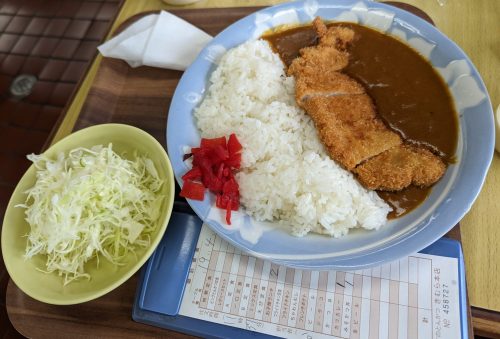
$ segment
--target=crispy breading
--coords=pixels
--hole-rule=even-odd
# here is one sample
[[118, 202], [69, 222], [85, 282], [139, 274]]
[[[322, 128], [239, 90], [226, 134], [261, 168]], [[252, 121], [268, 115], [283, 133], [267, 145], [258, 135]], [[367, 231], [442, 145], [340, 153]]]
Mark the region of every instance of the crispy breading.
[[322, 37], [327, 33], [328, 29], [328, 28], [320, 17], [316, 17], [313, 21], [312, 23], [313, 27], [316, 31], [317, 35], [321, 38]]
[[300, 50], [300, 57], [295, 59], [288, 68], [288, 74], [296, 76], [300, 74], [305, 76], [315, 74], [319, 72], [327, 73], [341, 70], [347, 66], [349, 61], [349, 53], [342, 51], [340, 51], [334, 47], [325, 47], [319, 48], [315, 47], [307, 47]]
[[313, 22], [313, 26], [317, 33], [320, 39], [319, 41], [319, 45], [326, 46], [332, 46], [336, 48], [341, 50], [345, 50], [350, 43], [354, 40], [355, 35], [353, 30], [346, 27], [339, 26], [335, 26], [328, 28], [320, 18], [316, 17]]
[[337, 96], [315, 96], [310, 98], [305, 102], [304, 107], [307, 112], [314, 120], [317, 125], [321, 126], [325, 124], [330, 124], [335, 123], [338, 121], [345, 123], [351, 123], [360, 120], [365, 119], [373, 120], [377, 115], [373, 102], [368, 95], [339, 95]]
[[359, 181], [366, 187], [373, 190], [396, 191], [400, 190], [412, 184], [418, 186], [430, 186], [440, 179], [446, 170], [446, 166], [442, 160], [424, 147], [404, 144], [393, 148], [370, 159], [358, 166], [354, 171], [357, 175]]
[[326, 34], [320, 38], [320, 45], [329, 46], [335, 46], [337, 49], [344, 50], [351, 44], [354, 39], [355, 35], [353, 30], [349, 28], [345, 27], [337, 26], [329, 28]]
[[296, 102], [302, 107], [304, 102], [311, 98], [316, 97], [340, 95], [353, 94], [365, 94], [365, 89], [361, 84], [345, 74], [338, 72], [317, 72], [314, 74], [309, 74], [306, 76], [301, 76], [297, 77], [295, 86], [296, 92]]
[[359, 95], [321, 96], [312, 97], [305, 102], [305, 109], [315, 123], [320, 139], [327, 149], [331, 157], [347, 169], [352, 170], [356, 165], [397, 145], [402, 142], [400, 136], [386, 127], [378, 117], [373, 103], [370, 97], [364, 93]]

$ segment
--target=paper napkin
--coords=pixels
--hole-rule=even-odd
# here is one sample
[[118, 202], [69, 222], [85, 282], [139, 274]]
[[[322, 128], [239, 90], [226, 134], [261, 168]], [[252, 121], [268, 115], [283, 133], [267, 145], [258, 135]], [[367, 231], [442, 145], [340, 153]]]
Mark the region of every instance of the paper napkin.
[[137, 67], [143, 65], [178, 70], [185, 70], [194, 60], [203, 47], [213, 38], [211, 36], [189, 23], [163, 10], [160, 14], [152, 14], [138, 20], [118, 35], [98, 47], [98, 49], [103, 56], [108, 57], [123, 59], [132, 67]]

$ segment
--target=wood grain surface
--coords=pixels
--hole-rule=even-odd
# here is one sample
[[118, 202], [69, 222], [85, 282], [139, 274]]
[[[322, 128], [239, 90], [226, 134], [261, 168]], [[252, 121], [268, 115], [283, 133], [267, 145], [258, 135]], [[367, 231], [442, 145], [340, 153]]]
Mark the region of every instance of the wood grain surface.
[[[465, 51], [479, 71], [489, 92], [493, 107], [500, 105], [500, 83], [498, 79], [500, 67], [500, 0], [402, 0], [402, 2], [416, 6], [431, 16], [440, 30], [454, 41]], [[500, 226], [500, 208], [498, 208], [498, 196], [500, 196], [500, 155], [495, 153], [484, 187], [477, 200], [462, 222], [463, 244], [471, 305], [484, 309], [500, 311], [500, 294], [496, 292], [500, 289]], [[55, 135], [54, 142], [69, 134], [72, 130], [91, 86], [102, 58], [98, 56], [88, 74]], [[115, 23], [115, 28], [131, 16], [143, 11], [173, 8], [158, 0], [127, 0]], [[282, 0], [202, 0], [188, 8], [259, 6], [270, 5], [282, 2]]]
[[[126, 123], [146, 130], [166, 146], [165, 133], [168, 106], [182, 72], [146, 67], [132, 69], [123, 61], [105, 58], [100, 61], [100, 68], [93, 77], [93, 82], [86, 99], [82, 104], [81, 111], [74, 123], [73, 129], [77, 130], [95, 124], [110, 122]], [[10, 281], [7, 291], [7, 305], [9, 316], [16, 329], [28, 337], [51, 337], [56, 333], [62, 333], [70, 328], [73, 337], [86, 337], [93, 335], [108, 337], [119, 335], [124, 338], [169, 336], [181, 338], [188, 336], [133, 322], [131, 318], [132, 306], [137, 285], [138, 273], [128, 281], [114, 291], [96, 300], [79, 305], [67, 306], [54, 306], [41, 303], [25, 295]], [[255, 8], [234, 8], [230, 9], [211, 9], [206, 11], [192, 10], [176, 10], [175, 14], [195, 24], [210, 34], [214, 35], [231, 23], [255, 10]], [[456, 226], [447, 236], [460, 240], [460, 230]], [[122, 23], [121, 29], [138, 17], [133, 17]]]
[[[155, 337], [184, 338], [189, 336], [159, 328], [134, 322], [131, 317], [139, 273], [112, 292], [95, 300], [81, 304], [68, 306], [57, 306], [41, 303], [24, 294], [10, 280], [7, 290], [7, 312], [14, 327], [22, 334], [28, 337], [52, 338], [60, 333], [63, 338], [69, 333], [76, 338], [103, 337], [138, 338]], [[124, 61], [105, 58], [100, 63], [99, 69], [94, 76], [86, 101], [82, 103], [81, 111], [74, 123], [74, 130], [97, 124], [110, 122], [123, 123], [135, 126], [145, 130], [155, 137], [161, 144], [166, 146], [165, 134], [168, 110], [173, 93], [183, 72], [148, 67], [130, 68]], [[256, 8], [236, 8], [232, 9], [213, 9], [205, 11], [195, 10], [178, 10], [173, 13], [201, 28], [210, 34], [215, 35], [236, 20], [253, 12]]]

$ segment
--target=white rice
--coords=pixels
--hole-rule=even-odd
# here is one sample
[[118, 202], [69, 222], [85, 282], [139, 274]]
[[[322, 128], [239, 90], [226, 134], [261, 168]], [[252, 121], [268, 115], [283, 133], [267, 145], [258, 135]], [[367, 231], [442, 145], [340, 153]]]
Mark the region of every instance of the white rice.
[[242, 169], [236, 176], [240, 187], [241, 202], [248, 214], [261, 221], [276, 221], [288, 227], [294, 235], [301, 236], [313, 232], [339, 237], [347, 234], [350, 228], [362, 227], [366, 229], [377, 229], [386, 223], [390, 208], [375, 192], [364, 189], [353, 176], [330, 159], [319, 139], [313, 123], [307, 114], [296, 105], [294, 97], [294, 78], [285, 76], [283, 63], [265, 41], [258, 40], [245, 43], [227, 52], [221, 60], [218, 67], [211, 75], [209, 88], [203, 101], [195, 113], [197, 124], [203, 137], [209, 138], [236, 133], [243, 146]]

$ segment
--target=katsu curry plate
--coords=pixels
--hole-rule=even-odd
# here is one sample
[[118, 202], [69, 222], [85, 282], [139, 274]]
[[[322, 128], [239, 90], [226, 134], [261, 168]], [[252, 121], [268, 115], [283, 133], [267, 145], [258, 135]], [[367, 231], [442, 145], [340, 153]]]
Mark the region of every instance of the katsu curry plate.
[[425, 248], [454, 227], [468, 211], [480, 191], [493, 155], [494, 139], [493, 113], [486, 89], [477, 71], [463, 51], [433, 26], [408, 12], [381, 3], [352, 1], [304, 1], [274, 6], [257, 12], [233, 24], [213, 39], [184, 74], [175, 92], [168, 115], [167, 136], [168, 152], [183, 196], [199, 216], [224, 239], [252, 255], [293, 267], [328, 269], [358, 269], [392, 261]]

